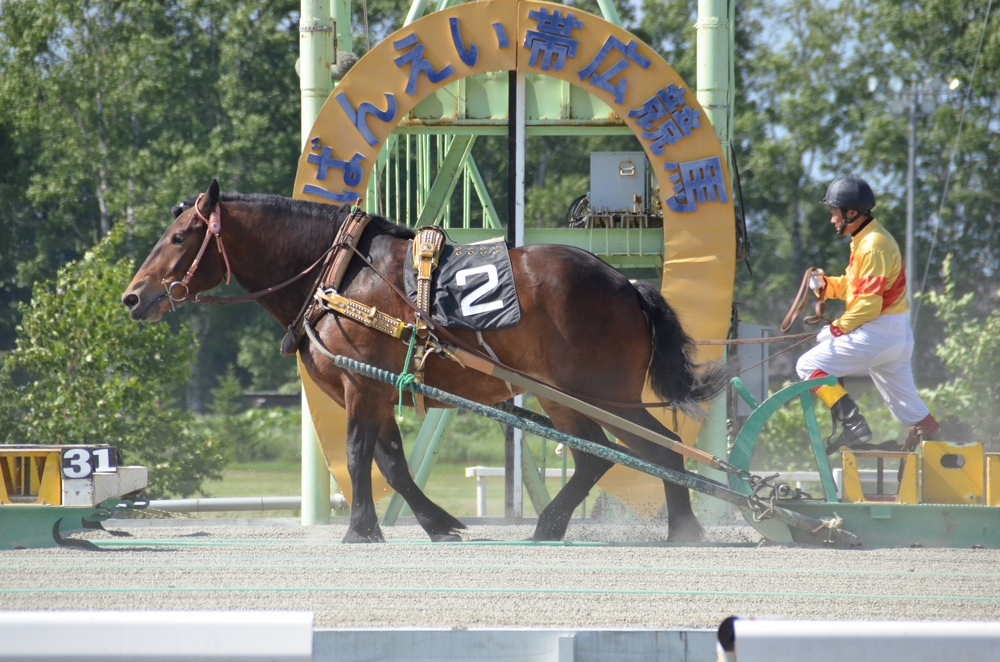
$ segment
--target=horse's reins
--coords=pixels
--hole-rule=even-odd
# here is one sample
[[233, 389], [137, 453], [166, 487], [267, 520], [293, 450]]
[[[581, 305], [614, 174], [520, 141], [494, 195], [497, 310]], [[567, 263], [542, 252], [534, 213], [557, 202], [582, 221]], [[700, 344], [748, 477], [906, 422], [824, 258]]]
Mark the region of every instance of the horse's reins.
[[[780, 327], [782, 333], [786, 332], [791, 327], [795, 320], [805, 307], [807, 298], [810, 291], [809, 282], [813, 275], [819, 270], [815, 268], [809, 268], [805, 272], [798, 291], [793, 302]], [[814, 325], [823, 322], [829, 323], [832, 321], [825, 317], [825, 298], [820, 298], [815, 305], [815, 315], [807, 317], [803, 320], [806, 325]]]
[[242, 303], [252, 301], [277, 291], [299, 280], [309, 273], [323, 262], [336, 247], [336, 244], [326, 251], [313, 263], [301, 272], [289, 279], [279, 284], [267, 288], [254, 293], [229, 297], [209, 296], [203, 296], [196, 294], [193, 300], [200, 303], [223, 305], [221, 304]]
[[[799, 341], [746, 368], [742, 369], [739, 374], [746, 372], [800, 345], [807, 340], [816, 336], [815, 332], [802, 334], [786, 335], [772, 338], [714, 340], [694, 341], [694, 345], [735, 345], [758, 344], [781, 342], [792, 340]], [[800, 313], [804, 310], [810, 289], [809, 282], [813, 275], [819, 270], [815, 268], [808, 268], [804, 275], [798, 291], [788, 312], [782, 322], [780, 330], [783, 334], [790, 328]], [[833, 321], [825, 317], [825, 298], [820, 298], [815, 305], [815, 315], [807, 317], [803, 320], [806, 325], [813, 325], [823, 322], [829, 323]]]

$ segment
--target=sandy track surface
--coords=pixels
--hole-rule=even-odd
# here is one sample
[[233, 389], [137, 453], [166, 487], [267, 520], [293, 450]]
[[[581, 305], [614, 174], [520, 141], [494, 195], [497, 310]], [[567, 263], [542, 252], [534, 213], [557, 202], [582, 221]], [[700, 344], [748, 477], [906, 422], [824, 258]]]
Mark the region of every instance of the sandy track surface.
[[0, 609], [138, 609], [311, 610], [319, 628], [529, 628], [646, 629], [713, 628], [728, 615], [822, 619], [924, 619], [997, 620], [1000, 616], [1000, 550], [942, 549], [841, 550], [764, 544], [750, 527], [720, 527], [708, 530], [716, 546], [669, 545], [664, 528], [581, 523], [571, 525], [565, 544], [527, 543], [532, 526], [470, 526], [464, 543], [431, 544], [417, 526], [386, 527], [386, 545], [342, 545], [346, 526], [224, 526], [193, 520], [182, 526], [131, 526], [116, 521], [108, 527], [132, 533], [133, 538], [117, 538], [100, 531], [74, 537], [92, 539], [103, 551], [64, 548], [0, 551]]

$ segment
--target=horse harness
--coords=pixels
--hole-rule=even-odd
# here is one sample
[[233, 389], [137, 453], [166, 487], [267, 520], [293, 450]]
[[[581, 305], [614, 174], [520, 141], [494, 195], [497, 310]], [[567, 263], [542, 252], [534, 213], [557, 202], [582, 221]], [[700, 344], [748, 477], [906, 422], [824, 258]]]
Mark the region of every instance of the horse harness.
[[[412, 360], [414, 380], [423, 384], [426, 361], [432, 353], [442, 353], [452, 359], [456, 356], [439, 342], [429, 325], [433, 271], [437, 268], [445, 241], [445, 233], [440, 227], [430, 226], [420, 229], [412, 244], [412, 260], [417, 273], [417, 292], [414, 323], [408, 323], [340, 293], [341, 282], [362, 234], [371, 217], [359, 209], [355, 209], [339, 229], [324, 267], [317, 278], [314, 296], [307, 300], [295, 321], [290, 325], [282, 346], [282, 355], [293, 356], [302, 340], [304, 325], [314, 326], [321, 316], [329, 312], [335, 312], [402, 341], [407, 330], [411, 337], [403, 341], [414, 345]], [[421, 417], [427, 413], [423, 395], [414, 394], [414, 406]]]
[[[222, 304], [247, 302], [275, 292], [299, 280], [323, 264], [315, 283], [315, 295], [306, 300], [292, 324], [288, 326], [281, 350], [284, 356], [293, 356], [307, 334], [323, 354], [335, 358], [316, 335], [312, 324], [328, 312], [338, 312], [365, 325], [401, 340], [408, 329], [412, 332], [405, 342], [415, 344], [420, 338], [422, 347], [417, 357], [417, 372], [422, 380], [424, 364], [431, 353], [439, 353], [463, 367], [467, 367], [505, 382], [513, 395], [512, 384], [541, 395], [671, 449], [685, 456], [717, 469], [727, 464], [700, 450], [684, 445], [676, 434], [661, 435], [608, 412], [594, 405], [631, 408], [670, 407], [663, 403], [627, 403], [608, 401], [588, 396], [586, 401], [563, 389], [545, 384], [518, 370], [505, 366], [477, 332], [480, 344], [486, 351], [471, 346], [442, 326], [436, 324], [427, 310], [430, 301], [431, 275], [439, 260], [445, 237], [443, 230], [436, 227], [422, 228], [413, 244], [413, 262], [418, 273], [418, 293], [424, 308], [420, 308], [355, 248], [370, 216], [355, 208], [339, 229], [332, 246], [313, 263], [288, 280], [260, 291], [235, 297], [195, 296], [191, 299], [199, 303]], [[409, 323], [342, 295], [337, 291], [351, 258], [356, 253], [414, 311], [415, 323]], [[189, 300], [188, 285], [212, 237], [216, 238], [230, 275], [229, 262], [221, 240], [221, 205], [217, 205], [208, 221], [202, 212], [196, 201], [197, 214], [209, 224], [202, 247], [183, 280], [164, 285], [171, 302]], [[184, 296], [175, 299], [170, 292], [176, 284], [185, 287]], [[412, 390], [415, 405], [423, 408], [423, 399]]]

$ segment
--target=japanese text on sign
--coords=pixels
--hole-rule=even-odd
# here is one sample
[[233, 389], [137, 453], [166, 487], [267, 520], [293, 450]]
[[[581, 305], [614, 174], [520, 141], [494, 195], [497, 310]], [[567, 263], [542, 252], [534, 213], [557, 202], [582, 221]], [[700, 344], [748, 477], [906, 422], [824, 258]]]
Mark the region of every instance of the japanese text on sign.
[[664, 164], [664, 170], [671, 173], [668, 180], [673, 184], [673, 195], [666, 199], [666, 204], [673, 212], [688, 213], [697, 211], [698, 205], [716, 201], [728, 202], [726, 187], [720, 156], [682, 163], [670, 162]]
[[642, 139], [654, 141], [650, 144], [650, 151], [657, 156], [662, 156], [666, 145], [674, 145], [682, 139], [691, 136], [694, 130], [701, 126], [699, 119], [701, 113], [687, 105], [684, 96], [687, 90], [672, 83], [666, 88], [658, 90], [656, 94], [645, 101], [641, 107], [629, 110], [628, 117], [636, 118], [636, 123], [642, 130]]

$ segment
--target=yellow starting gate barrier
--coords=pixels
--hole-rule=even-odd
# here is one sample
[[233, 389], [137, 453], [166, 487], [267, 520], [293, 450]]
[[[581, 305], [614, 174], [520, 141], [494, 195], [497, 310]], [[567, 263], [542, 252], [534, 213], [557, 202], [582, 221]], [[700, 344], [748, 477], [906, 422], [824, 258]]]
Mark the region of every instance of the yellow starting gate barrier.
[[[843, 452], [843, 501], [850, 503], [936, 504], [949, 505], [1000, 505], [1000, 454], [984, 452], [983, 443], [957, 443], [941, 441], [922, 442], [922, 453], [880, 452]], [[859, 473], [859, 463], [864, 460], [876, 460], [878, 473], [875, 492], [865, 491]], [[884, 473], [884, 460], [899, 460], [902, 468], [888, 475]], [[885, 487], [891, 482], [899, 482], [894, 493]]]

